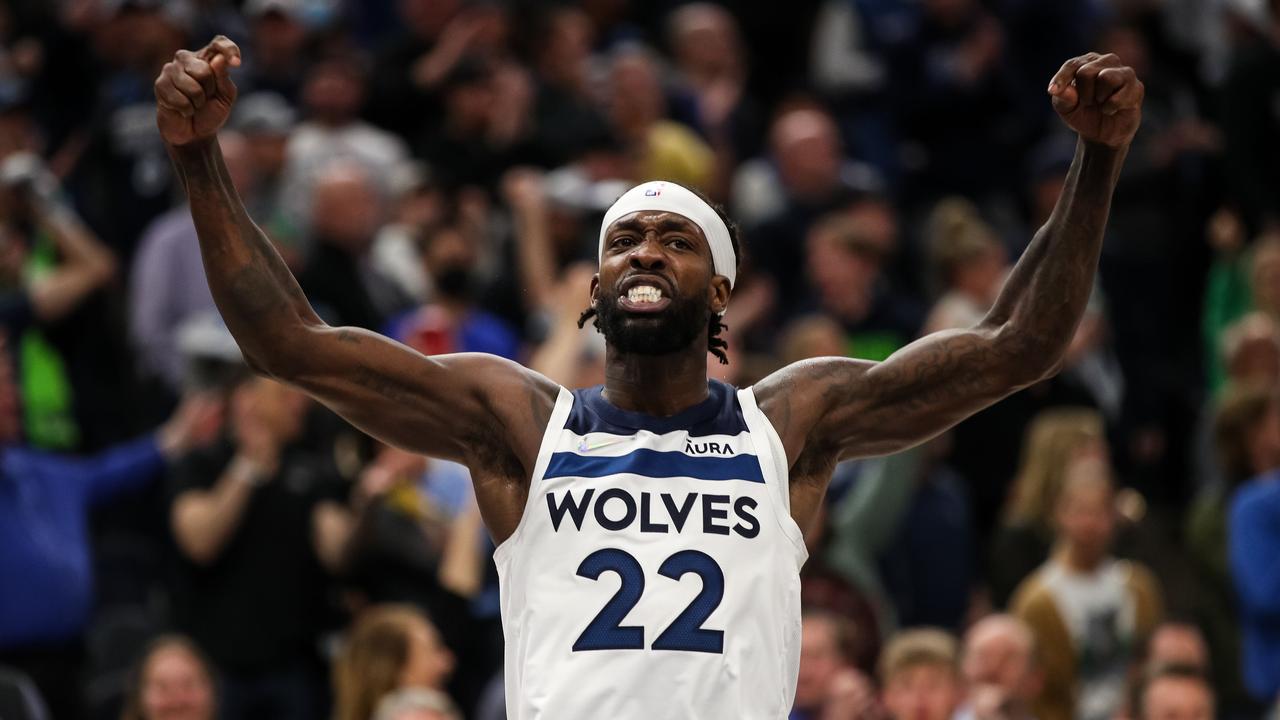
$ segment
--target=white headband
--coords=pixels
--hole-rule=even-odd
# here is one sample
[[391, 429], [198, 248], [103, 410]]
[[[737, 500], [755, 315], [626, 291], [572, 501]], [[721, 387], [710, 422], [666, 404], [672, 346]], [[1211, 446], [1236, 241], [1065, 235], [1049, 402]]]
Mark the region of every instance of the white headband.
[[632, 188], [622, 195], [607, 211], [602, 222], [599, 238], [599, 259], [603, 259], [606, 233], [609, 227], [620, 218], [633, 212], [646, 210], [672, 212], [693, 221], [702, 231], [710, 247], [715, 273], [727, 277], [732, 288], [736, 278], [736, 257], [727, 227], [713, 208], [691, 191], [675, 183], [663, 181], [650, 181]]

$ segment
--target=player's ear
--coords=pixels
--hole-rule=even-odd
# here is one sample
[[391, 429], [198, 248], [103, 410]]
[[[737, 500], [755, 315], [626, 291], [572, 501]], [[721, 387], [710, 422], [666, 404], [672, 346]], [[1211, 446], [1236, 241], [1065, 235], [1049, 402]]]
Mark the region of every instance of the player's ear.
[[709, 291], [710, 293], [710, 308], [713, 313], [718, 314], [722, 312], [727, 308], [732, 291], [729, 280], [725, 276], [717, 275], [712, 278], [712, 280]]
[[600, 284], [599, 277], [599, 273], [597, 273], [592, 276], [590, 284], [590, 307], [594, 310], [597, 306]]

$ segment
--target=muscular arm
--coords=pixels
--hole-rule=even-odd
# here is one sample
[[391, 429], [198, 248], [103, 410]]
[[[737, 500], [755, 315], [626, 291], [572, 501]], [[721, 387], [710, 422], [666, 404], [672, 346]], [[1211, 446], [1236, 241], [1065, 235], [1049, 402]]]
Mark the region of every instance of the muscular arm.
[[[974, 328], [936, 333], [915, 341], [879, 364], [840, 358], [822, 358], [790, 366], [762, 382], [757, 392], [762, 406], [779, 431], [793, 466], [804, 456], [816, 461], [801, 466], [823, 468], [835, 459], [889, 453], [922, 442], [999, 399], [1055, 373], [1086, 306], [1097, 265], [1112, 194], [1131, 134], [1120, 139], [1091, 127], [1083, 131], [1062, 195], [1050, 219], [1036, 234], [989, 314]], [[1087, 83], [1081, 82], [1081, 96], [1094, 97], [1095, 72]], [[1135, 109], [1141, 102], [1141, 83], [1126, 98]], [[1104, 96], [1098, 106], [1113, 102], [1115, 96]], [[1063, 113], [1070, 120], [1075, 112]]]
[[356, 328], [330, 328], [317, 317], [283, 260], [247, 214], [231, 182], [215, 137], [236, 96], [227, 69], [240, 53], [230, 41], [220, 37], [198, 53], [180, 52], [157, 79], [158, 123], [189, 199], [207, 279], [216, 305], [252, 369], [299, 387], [375, 437], [408, 450], [457, 460], [507, 476], [527, 473], [536, 455], [542, 429], [556, 396], [557, 386], [522, 367], [496, 357], [470, 354], [429, 358], [384, 337]]

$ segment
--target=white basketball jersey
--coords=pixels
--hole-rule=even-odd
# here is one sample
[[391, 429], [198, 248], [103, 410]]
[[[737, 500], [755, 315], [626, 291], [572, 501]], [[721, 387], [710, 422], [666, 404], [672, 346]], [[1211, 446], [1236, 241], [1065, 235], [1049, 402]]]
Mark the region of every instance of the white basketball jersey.
[[800, 568], [807, 556], [801, 533], [790, 516], [785, 453], [774, 429], [757, 406], [752, 392], [712, 381], [707, 400], [669, 419], [623, 411], [606, 402], [599, 387], [570, 392], [562, 388], [540, 448], [524, 514], [515, 533], [496, 550], [506, 647], [505, 674], [509, 720], [558, 720], [777, 719], [787, 717], [794, 699], [800, 652]]

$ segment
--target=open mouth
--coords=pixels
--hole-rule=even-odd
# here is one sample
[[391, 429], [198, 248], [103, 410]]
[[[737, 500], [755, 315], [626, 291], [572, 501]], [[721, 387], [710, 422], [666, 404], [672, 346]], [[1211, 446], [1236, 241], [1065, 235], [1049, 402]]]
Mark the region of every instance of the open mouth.
[[662, 311], [670, 305], [670, 299], [662, 289], [655, 284], [650, 284], [642, 281], [631, 285], [620, 294], [619, 304], [624, 310], [634, 313], [653, 313]]

